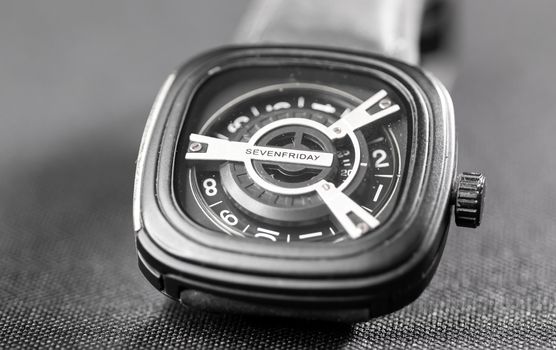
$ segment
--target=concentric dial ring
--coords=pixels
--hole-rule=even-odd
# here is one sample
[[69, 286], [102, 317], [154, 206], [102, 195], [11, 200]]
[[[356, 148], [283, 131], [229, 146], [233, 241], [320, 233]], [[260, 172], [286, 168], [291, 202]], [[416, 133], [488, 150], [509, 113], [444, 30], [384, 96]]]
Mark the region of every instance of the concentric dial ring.
[[[255, 90], [225, 105], [204, 123], [199, 130], [207, 135], [191, 134], [190, 141], [211, 137], [211, 142], [222, 143], [222, 152], [213, 156], [220, 160], [212, 170], [208, 163], [192, 163], [190, 175], [192, 193], [207, 217], [224, 231], [243, 237], [263, 237], [259, 231], [273, 231], [275, 240], [340, 240], [345, 232], [354, 239], [380, 224], [371, 212], [380, 213], [384, 207], [384, 197], [390, 198], [399, 177], [397, 165], [399, 158], [394, 134], [380, 122], [362, 129], [365, 124], [357, 114], [338, 124], [341, 119], [360, 104], [360, 99], [339, 90], [312, 84], [295, 83], [270, 86]], [[321, 147], [316, 149], [288, 146], [288, 142], [272, 144], [276, 138], [292, 128], [302, 129], [321, 144], [332, 144], [336, 149], [332, 152], [332, 147]], [[366, 115], [383, 117], [398, 111], [390, 109], [392, 102], [385, 99], [385, 91], [375, 91], [367, 103], [378, 110]], [[332, 161], [314, 164], [306, 159], [295, 164], [276, 160], [291, 151], [292, 157], [303, 158], [309, 154], [333, 154]], [[320, 178], [307, 173], [306, 169], [320, 167], [329, 175]], [[288, 176], [295, 179], [288, 184], [269, 178], [269, 170], [273, 175]], [[280, 113], [288, 113], [288, 117], [275, 119], [263, 124], [264, 119]], [[388, 176], [373, 172], [382, 169], [394, 173]], [[341, 125], [343, 135], [339, 135], [332, 125]], [[244, 175], [248, 182], [241, 184], [236, 175]], [[268, 147], [274, 147], [272, 156], [268, 157]], [[240, 157], [240, 152], [252, 152], [247, 156]], [[368, 189], [377, 191], [369, 198]], [[263, 164], [272, 165], [270, 170], [264, 168]], [[247, 132], [254, 124], [256, 131]], [[242, 150], [231, 156], [223, 153], [232, 153]], [[201, 146], [201, 154], [207, 150]], [[374, 179], [379, 175], [381, 183]]]

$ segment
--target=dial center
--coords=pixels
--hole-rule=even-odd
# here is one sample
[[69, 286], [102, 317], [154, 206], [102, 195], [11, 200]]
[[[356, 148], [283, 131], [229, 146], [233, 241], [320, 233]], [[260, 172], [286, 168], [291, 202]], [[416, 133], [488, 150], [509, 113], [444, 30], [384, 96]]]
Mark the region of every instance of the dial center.
[[[294, 187], [304, 187], [333, 175], [337, 170], [337, 161], [335, 158], [331, 167], [324, 167], [316, 165], [268, 162], [262, 161], [254, 161], [253, 164], [256, 171], [264, 180], [277, 185], [291, 188]], [[319, 131], [309, 126], [293, 125], [285, 125], [272, 130], [267, 133], [256, 142], [256, 146], [265, 146], [278, 147], [285, 150], [287, 156], [287, 150], [291, 150], [334, 153], [336, 149], [329, 138]], [[313, 153], [312, 157], [319, 157], [318, 153]], [[296, 156], [293, 152], [290, 156]]]

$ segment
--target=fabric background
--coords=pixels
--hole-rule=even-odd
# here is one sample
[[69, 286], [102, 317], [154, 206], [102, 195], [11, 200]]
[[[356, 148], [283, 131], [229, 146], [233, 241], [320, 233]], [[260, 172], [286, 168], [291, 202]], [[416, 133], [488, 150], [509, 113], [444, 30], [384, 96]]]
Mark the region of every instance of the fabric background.
[[556, 39], [556, 2], [548, 0], [463, 1], [460, 15], [463, 28], [458, 78], [453, 93], [459, 137], [460, 170], [482, 169], [489, 179], [486, 215], [482, 226], [476, 231], [453, 227], [437, 274], [421, 298], [400, 312], [356, 325], [327, 324], [193, 313], [166, 299], [143, 279], [137, 267], [132, 230], [131, 203], [135, 159], [143, 126], [156, 91], [172, 68], [199, 51], [228, 42], [247, 2], [243, 1], [170, 1], [163, 3], [141, 0], [80, 2], [60, 0], [1, 2], [0, 15], [0, 348], [157, 348], [161, 347], [269, 349], [336, 348], [556, 348], [556, 155]]

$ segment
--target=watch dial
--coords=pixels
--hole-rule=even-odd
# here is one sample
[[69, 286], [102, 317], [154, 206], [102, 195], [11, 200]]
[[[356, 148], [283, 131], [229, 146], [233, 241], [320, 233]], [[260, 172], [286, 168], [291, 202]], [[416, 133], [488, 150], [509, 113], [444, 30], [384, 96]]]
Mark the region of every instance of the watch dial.
[[293, 244], [306, 241], [339, 242], [369, 235], [387, 220], [395, 206], [405, 165], [409, 123], [408, 109], [401, 95], [388, 83], [377, 76], [344, 71], [292, 66], [288, 67], [243, 68], [218, 73], [203, 84], [195, 95], [186, 114], [176, 154], [174, 177], [174, 188], [177, 200], [186, 215], [205, 227], [239, 239], [256, 239]]

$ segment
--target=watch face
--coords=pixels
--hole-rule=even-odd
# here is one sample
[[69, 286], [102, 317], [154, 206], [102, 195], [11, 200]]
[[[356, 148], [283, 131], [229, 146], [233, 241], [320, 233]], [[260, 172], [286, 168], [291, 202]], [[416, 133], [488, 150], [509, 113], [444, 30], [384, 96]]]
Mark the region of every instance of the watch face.
[[411, 125], [408, 103], [390, 80], [379, 74], [305, 66], [278, 66], [236, 68], [216, 73], [199, 87], [187, 109], [175, 154], [173, 186], [176, 199], [184, 214], [202, 226], [237, 239], [251, 239], [292, 245], [301, 242], [339, 242], [366, 237], [386, 222], [396, 205], [404, 172]]

